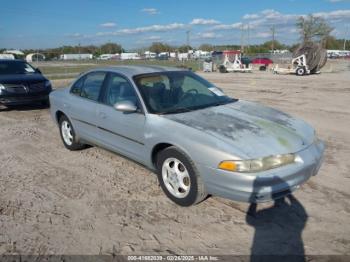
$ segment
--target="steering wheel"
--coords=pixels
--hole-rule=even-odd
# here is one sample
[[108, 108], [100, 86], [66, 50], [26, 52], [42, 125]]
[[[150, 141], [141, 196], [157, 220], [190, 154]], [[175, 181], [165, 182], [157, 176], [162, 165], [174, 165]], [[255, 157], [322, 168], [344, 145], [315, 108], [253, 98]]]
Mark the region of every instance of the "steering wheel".
[[196, 100], [196, 96], [194, 96], [198, 94], [198, 90], [196, 89], [190, 89], [188, 90], [181, 96], [179, 100], [181, 101], [185, 100], [190, 97], [192, 99], [192, 103]]

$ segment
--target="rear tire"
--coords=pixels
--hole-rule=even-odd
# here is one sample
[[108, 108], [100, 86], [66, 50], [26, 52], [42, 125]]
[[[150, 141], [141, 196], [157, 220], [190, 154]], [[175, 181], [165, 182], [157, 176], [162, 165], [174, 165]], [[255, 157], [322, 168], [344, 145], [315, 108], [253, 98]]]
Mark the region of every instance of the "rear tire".
[[225, 66], [224, 65], [220, 65], [219, 68], [219, 72], [222, 73], [227, 73], [227, 70]]
[[85, 145], [78, 142], [77, 139], [74, 129], [69, 119], [64, 115], [62, 115], [59, 120], [59, 125], [60, 135], [63, 143], [66, 148], [72, 151], [79, 150], [85, 148]]
[[193, 162], [185, 153], [173, 146], [171, 146], [158, 153], [157, 158], [157, 167], [158, 171], [157, 173], [159, 182], [162, 189], [169, 199], [170, 199], [175, 203], [181, 206], [189, 206], [197, 204], [207, 197], [207, 193], [203, 182]]

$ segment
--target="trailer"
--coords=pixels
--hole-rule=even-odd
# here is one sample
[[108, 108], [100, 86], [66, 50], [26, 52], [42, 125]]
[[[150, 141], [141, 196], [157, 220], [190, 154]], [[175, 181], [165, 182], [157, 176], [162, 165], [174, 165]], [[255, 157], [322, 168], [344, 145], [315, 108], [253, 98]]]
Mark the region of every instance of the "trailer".
[[137, 53], [121, 53], [120, 58], [122, 60], [140, 60], [141, 58], [139, 54]]
[[252, 68], [250, 64], [248, 67], [244, 64], [242, 62], [240, 58], [240, 54], [236, 53], [235, 56], [234, 60], [232, 63], [229, 59], [229, 55], [224, 53], [224, 62], [218, 67], [220, 72], [220, 73], [235, 72], [240, 72], [244, 73], [248, 72], [252, 73]]
[[93, 59], [93, 55], [91, 54], [62, 54], [61, 56], [60, 54], [60, 59], [63, 60], [89, 60]]
[[306, 74], [310, 74], [311, 70], [310, 70], [308, 65], [307, 64], [306, 57], [304, 54], [293, 59], [292, 60], [292, 65], [287, 68], [279, 68], [278, 64], [272, 68], [274, 74], [296, 74], [297, 76], [301, 76]]
[[40, 53], [31, 53], [27, 55], [25, 59], [28, 62], [40, 61], [44, 61], [46, 58], [44, 57], [46, 56]]

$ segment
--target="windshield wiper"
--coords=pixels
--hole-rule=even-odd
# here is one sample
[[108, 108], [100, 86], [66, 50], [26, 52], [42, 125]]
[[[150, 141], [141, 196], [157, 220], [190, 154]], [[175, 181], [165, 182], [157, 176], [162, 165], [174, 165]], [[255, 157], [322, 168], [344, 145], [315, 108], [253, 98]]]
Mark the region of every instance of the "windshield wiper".
[[171, 114], [180, 113], [189, 112], [193, 110], [194, 109], [182, 107], [178, 107], [180, 108], [177, 108], [170, 110], [158, 113], [161, 114]]
[[214, 103], [208, 106], [218, 106], [227, 104], [232, 103], [237, 101], [237, 99], [230, 99], [230, 100], [218, 102], [216, 103]]

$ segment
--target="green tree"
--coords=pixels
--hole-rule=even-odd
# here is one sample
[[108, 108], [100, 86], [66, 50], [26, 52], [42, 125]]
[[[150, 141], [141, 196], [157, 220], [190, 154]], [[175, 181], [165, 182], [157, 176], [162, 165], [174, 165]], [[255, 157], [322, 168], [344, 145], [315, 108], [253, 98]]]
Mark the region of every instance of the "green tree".
[[316, 41], [324, 43], [325, 40], [330, 34], [333, 29], [332, 27], [328, 25], [324, 18], [316, 16], [309, 14], [309, 15], [305, 17], [303, 16], [299, 17], [297, 21], [296, 25], [299, 30], [302, 42]]
[[179, 47], [178, 46], [178, 51], [181, 53], [186, 53], [190, 50], [194, 50], [193, 49], [191, 46], [187, 45], [183, 45]]
[[101, 50], [101, 53], [113, 54], [117, 53], [121, 53], [123, 50], [121, 45], [114, 43], [107, 43], [102, 45], [101, 45], [99, 49]]
[[204, 44], [200, 45], [198, 49], [204, 51], [209, 51], [207, 52], [214, 51], [214, 46], [209, 44]]
[[174, 50], [175, 49], [170, 46], [170, 45], [160, 42], [155, 42], [149, 47], [149, 51], [156, 53], [166, 52], [170, 52]]

